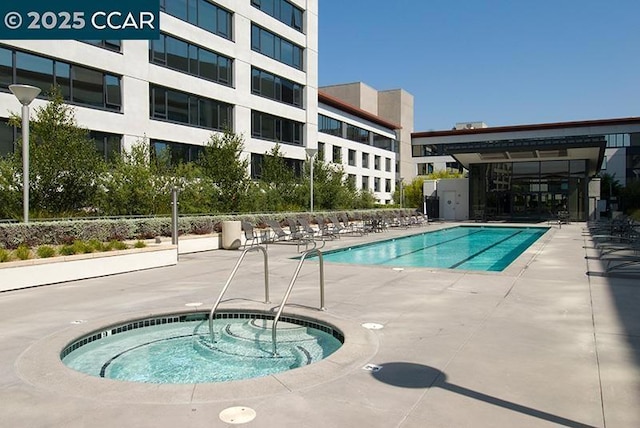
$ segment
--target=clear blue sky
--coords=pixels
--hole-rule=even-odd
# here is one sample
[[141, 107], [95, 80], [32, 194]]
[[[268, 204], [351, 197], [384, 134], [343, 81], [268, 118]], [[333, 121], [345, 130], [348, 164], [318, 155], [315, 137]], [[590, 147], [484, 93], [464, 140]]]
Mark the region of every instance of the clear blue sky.
[[379, 90], [402, 88], [414, 95], [415, 131], [451, 129], [456, 122], [483, 121], [492, 126], [640, 116], [640, 0], [354, 0], [319, 0], [319, 86], [361, 81]]

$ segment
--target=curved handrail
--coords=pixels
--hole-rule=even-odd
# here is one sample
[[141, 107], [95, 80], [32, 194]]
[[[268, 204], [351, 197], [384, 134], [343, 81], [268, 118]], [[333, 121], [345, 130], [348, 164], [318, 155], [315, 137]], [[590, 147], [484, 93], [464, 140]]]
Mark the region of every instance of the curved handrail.
[[320, 292], [320, 310], [325, 311], [324, 300], [324, 270], [322, 253], [318, 248], [313, 248], [303, 253], [289, 285], [276, 315], [273, 320], [272, 331], [273, 355], [277, 355], [276, 334], [276, 327], [291, 292], [294, 284], [298, 276], [306, 257], [312, 253], [316, 253], [319, 260], [319, 270]]
[[269, 287], [268, 264], [268, 257], [266, 249], [259, 245], [248, 248], [243, 251], [231, 273], [221, 292], [211, 310], [209, 316], [209, 327], [211, 342], [214, 343], [214, 336], [213, 327], [214, 313], [227, 290], [241, 263], [248, 252], [258, 250], [262, 251], [264, 258], [265, 293], [265, 303], [269, 303]]

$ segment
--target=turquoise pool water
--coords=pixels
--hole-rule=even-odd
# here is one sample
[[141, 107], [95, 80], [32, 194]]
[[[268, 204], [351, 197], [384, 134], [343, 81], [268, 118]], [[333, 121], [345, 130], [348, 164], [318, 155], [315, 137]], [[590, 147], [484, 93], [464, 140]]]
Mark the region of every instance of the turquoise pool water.
[[355, 247], [323, 253], [323, 258], [325, 262], [404, 267], [427, 267], [453, 269], [487, 271], [502, 271], [549, 229], [545, 227], [527, 227], [459, 226], [450, 228]]
[[193, 316], [168, 316], [135, 321], [93, 333], [70, 344], [61, 354], [63, 363], [73, 369], [93, 376], [135, 382], [165, 384], [188, 384], [231, 381], [265, 376], [305, 366], [325, 358], [337, 350], [342, 344], [342, 335], [331, 327], [311, 322], [285, 317], [278, 323], [278, 354], [273, 355], [271, 321], [268, 317], [255, 318], [255, 314], [231, 314], [227, 317], [214, 320], [215, 341], [211, 341], [205, 313]]

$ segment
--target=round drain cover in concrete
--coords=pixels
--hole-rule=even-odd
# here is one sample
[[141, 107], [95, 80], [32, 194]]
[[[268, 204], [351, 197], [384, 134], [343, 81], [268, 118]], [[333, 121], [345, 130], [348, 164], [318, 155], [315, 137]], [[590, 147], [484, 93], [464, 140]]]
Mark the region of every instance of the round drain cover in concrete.
[[247, 407], [239, 406], [237, 407], [231, 407], [224, 410], [220, 412], [219, 417], [223, 422], [231, 424], [242, 424], [250, 422], [256, 417], [256, 412], [252, 409]]
[[362, 326], [363, 327], [367, 329], [374, 330], [382, 329], [383, 327], [383, 325], [378, 323], [363, 323]]

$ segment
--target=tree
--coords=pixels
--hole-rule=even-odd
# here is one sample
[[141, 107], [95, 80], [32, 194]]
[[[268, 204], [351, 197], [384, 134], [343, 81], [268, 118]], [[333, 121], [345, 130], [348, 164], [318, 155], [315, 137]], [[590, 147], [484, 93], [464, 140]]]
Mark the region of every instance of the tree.
[[304, 194], [300, 190], [300, 181], [296, 175], [294, 170], [288, 166], [285, 158], [280, 149], [280, 145], [276, 144], [270, 151], [264, 154], [259, 182], [260, 188], [264, 195], [264, 205], [260, 208], [267, 211], [290, 210], [299, 210], [306, 205], [302, 196]]
[[0, 219], [18, 219], [22, 214], [22, 209], [21, 178], [18, 174], [15, 159], [11, 157], [4, 158], [0, 157], [0, 202]]
[[[92, 208], [96, 191], [96, 184], [100, 175], [105, 169], [105, 164], [96, 150], [94, 142], [90, 139], [88, 130], [78, 126], [73, 108], [65, 103], [59, 91], [55, 89], [49, 93], [49, 101], [45, 106], [35, 108], [33, 118], [30, 122], [30, 165], [29, 169], [30, 189], [30, 208], [44, 216], [53, 215], [57, 216], [73, 214], [82, 208]], [[22, 177], [22, 163], [17, 161], [22, 151], [22, 141], [19, 139], [14, 156], [17, 172]], [[9, 123], [21, 128], [21, 119], [13, 113]]]
[[147, 139], [138, 140], [132, 147], [130, 151], [115, 159], [109, 172], [103, 175], [100, 181], [101, 185], [98, 197], [99, 212], [104, 215], [151, 215], [171, 212], [169, 206], [160, 202], [160, 189], [158, 188], [157, 169], [154, 162], [150, 162], [150, 151]]
[[410, 184], [404, 186], [404, 205], [408, 207], [422, 207], [423, 203], [423, 185], [426, 178], [423, 176], [419, 176], [414, 178]]
[[222, 212], [235, 212], [240, 210], [247, 194], [250, 181], [248, 175], [248, 160], [241, 157], [244, 146], [242, 136], [227, 130], [221, 134], [212, 134], [197, 162], [203, 177], [216, 184], [217, 194], [211, 196], [214, 208]]

